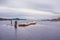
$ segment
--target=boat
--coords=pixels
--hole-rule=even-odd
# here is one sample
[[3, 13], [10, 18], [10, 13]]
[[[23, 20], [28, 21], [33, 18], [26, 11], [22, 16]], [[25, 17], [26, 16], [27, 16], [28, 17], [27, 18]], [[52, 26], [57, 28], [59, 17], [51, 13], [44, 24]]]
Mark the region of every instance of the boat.
[[31, 21], [33, 22], [23, 23], [22, 23], [17, 26], [24, 26], [35, 25], [37, 23], [35, 21]]
[[19, 26], [29, 26], [29, 24], [27, 23], [23, 23], [21, 24], [17, 25]]

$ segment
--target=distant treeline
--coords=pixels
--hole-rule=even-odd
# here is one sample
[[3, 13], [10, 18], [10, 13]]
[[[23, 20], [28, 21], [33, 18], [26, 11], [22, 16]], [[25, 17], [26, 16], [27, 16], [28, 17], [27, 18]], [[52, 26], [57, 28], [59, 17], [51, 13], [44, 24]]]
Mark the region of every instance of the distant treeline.
[[7, 18], [0, 18], [0, 20], [26, 20], [28, 19], [24, 19], [14, 18], [11, 19]]
[[58, 19], [53, 19], [50, 21], [60, 21], [60, 18], [56, 18]]
[[41, 20], [44, 21], [60, 21], [60, 16], [59, 18], [53, 19]]

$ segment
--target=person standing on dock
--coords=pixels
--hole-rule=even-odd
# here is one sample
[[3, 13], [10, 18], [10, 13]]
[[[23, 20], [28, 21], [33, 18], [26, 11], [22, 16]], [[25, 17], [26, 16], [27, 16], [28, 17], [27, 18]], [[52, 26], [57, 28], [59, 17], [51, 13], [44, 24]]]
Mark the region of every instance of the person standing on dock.
[[17, 21], [15, 21], [15, 25], [14, 25], [16, 29], [17, 27]]
[[11, 27], [12, 25], [12, 19], [11, 21]]

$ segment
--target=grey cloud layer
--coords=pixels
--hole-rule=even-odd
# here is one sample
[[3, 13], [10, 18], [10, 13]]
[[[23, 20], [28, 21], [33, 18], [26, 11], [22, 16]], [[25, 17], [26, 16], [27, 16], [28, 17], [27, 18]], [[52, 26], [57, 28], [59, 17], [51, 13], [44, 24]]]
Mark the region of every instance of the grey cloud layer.
[[60, 13], [60, 0], [0, 0], [0, 6], [5, 6], [18, 8], [29, 8], [38, 10], [51, 11], [58, 13]]

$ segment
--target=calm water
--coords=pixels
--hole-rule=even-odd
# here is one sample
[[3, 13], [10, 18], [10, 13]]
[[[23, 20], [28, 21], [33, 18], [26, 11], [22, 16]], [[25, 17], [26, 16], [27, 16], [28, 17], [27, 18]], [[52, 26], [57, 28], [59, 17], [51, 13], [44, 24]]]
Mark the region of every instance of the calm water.
[[[11, 27], [11, 22], [9, 21], [0, 21], [0, 40], [60, 40], [60, 22], [42, 22], [40, 21], [36, 23], [38, 24], [34, 25], [33, 25], [25, 27], [19, 27], [19, 25], [16, 29], [14, 26], [14, 22], [13, 20], [13, 25]], [[24, 22], [28, 22], [26, 21], [18, 21], [18, 24]]]

